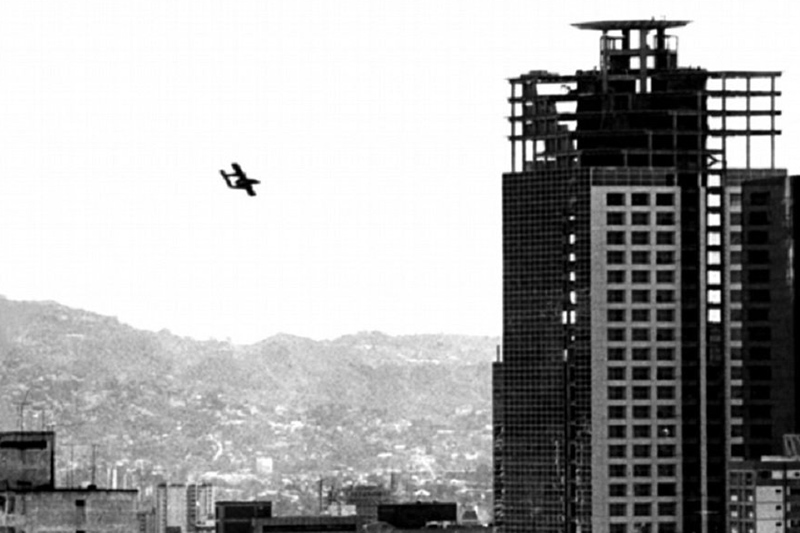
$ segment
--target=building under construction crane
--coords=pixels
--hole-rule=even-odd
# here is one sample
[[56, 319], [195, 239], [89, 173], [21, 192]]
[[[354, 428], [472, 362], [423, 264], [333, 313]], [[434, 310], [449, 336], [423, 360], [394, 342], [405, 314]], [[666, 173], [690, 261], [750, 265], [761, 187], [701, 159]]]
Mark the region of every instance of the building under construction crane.
[[677, 37], [668, 33], [689, 23], [672, 19], [575, 23], [577, 29], [600, 31], [599, 67], [565, 75], [536, 70], [510, 80], [511, 172], [503, 174], [503, 347], [494, 368], [495, 521], [503, 532], [720, 532], [726, 530], [726, 486], [731, 463], [781, 452], [782, 434], [798, 432], [797, 356], [793, 332], [798, 331], [798, 260], [794, 251], [799, 213], [794, 200], [797, 181], [774, 166], [779, 72], [717, 71], [679, 66]]

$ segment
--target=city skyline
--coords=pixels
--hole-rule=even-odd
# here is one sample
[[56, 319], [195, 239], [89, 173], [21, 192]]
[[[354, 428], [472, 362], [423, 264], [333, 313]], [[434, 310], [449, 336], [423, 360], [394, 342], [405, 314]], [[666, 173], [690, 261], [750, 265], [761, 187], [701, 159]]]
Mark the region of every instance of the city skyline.
[[[790, 2], [729, 3], [653, 2], [644, 8], [629, 2], [556, 4], [544, 15], [530, 2], [406, 2], [392, 6], [361, 1], [276, 3], [243, 1], [229, 6], [195, 2], [118, 4], [84, 1], [4, 4], [0, 78], [5, 88], [0, 135], [7, 153], [0, 163], [0, 224], [4, 228], [0, 259], [0, 293], [14, 300], [49, 300], [118, 318], [133, 327], [251, 343], [280, 332], [321, 339], [372, 329], [392, 334], [441, 333], [501, 335], [501, 225], [499, 175], [508, 168], [506, 78], [533, 65], [561, 72], [592, 66], [585, 53], [596, 47], [596, 34], [574, 30], [569, 24], [590, 20], [662, 17], [694, 21], [681, 34], [682, 64], [734, 69], [783, 70], [778, 168], [798, 169], [799, 91], [791, 22], [797, 19], [798, 7]], [[256, 199], [229, 191], [218, 174], [236, 161], [261, 185]]]

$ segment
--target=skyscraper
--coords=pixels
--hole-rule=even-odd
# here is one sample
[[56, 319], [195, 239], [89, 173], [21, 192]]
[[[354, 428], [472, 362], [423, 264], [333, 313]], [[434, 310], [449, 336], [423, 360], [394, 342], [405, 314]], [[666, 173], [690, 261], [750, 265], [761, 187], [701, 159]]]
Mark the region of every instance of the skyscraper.
[[565, 75], [536, 70], [511, 79], [511, 171], [503, 176], [504, 333], [502, 355], [494, 365], [495, 520], [503, 531], [566, 531], [675, 533], [724, 531], [726, 524], [726, 478], [730, 463], [780, 451], [782, 435], [798, 429], [797, 358], [793, 337], [798, 328], [796, 230], [797, 208], [793, 202], [797, 182], [774, 164], [779, 72], [712, 71], [678, 66], [677, 38], [667, 33], [687, 21], [649, 20], [576, 23], [578, 29], [600, 31], [600, 67]]

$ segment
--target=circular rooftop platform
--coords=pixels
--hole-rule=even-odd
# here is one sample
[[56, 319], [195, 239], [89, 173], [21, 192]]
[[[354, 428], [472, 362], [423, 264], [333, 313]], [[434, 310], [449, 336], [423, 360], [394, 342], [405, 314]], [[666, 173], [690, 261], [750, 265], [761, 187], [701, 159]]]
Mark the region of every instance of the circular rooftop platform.
[[608, 31], [611, 30], [647, 30], [666, 29], [685, 26], [692, 21], [664, 20], [649, 19], [651, 20], [613, 20], [576, 23], [571, 25], [579, 29]]

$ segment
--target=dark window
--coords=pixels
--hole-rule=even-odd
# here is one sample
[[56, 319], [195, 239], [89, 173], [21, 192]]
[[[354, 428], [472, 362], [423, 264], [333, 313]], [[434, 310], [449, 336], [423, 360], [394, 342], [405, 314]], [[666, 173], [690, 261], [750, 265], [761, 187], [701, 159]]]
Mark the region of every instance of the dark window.
[[759, 342], [767, 342], [771, 340], [771, 327], [749, 327], [748, 330], [748, 334], [749, 340]]
[[614, 503], [609, 505], [609, 516], [626, 516], [627, 510], [627, 504], [623, 503]]
[[632, 389], [632, 396], [634, 400], [642, 400], [650, 398], [650, 390], [651, 390], [649, 386], [634, 386]]
[[607, 332], [608, 340], [611, 341], [625, 341], [626, 337], [624, 328], [609, 328]]
[[662, 361], [667, 361], [674, 360], [674, 348], [666, 347], [668, 348], [661, 348], [660, 346], [657, 350], [657, 360]]
[[659, 231], [656, 237], [656, 243], [659, 245], [672, 245], [675, 241], [673, 232]]
[[625, 212], [607, 212], [607, 225], [625, 225]]
[[614, 366], [608, 368], [608, 380], [624, 380], [625, 378], [626, 371], [625, 367], [618, 367]]
[[770, 283], [770, 270], [752, 270], [748, 272], [748, 281], [751, 283]]
[[634, 466], [633, 473], [634, 477], [651, 477], [651, 465], [647, 464], [638, 464]]
[[632, 349], [632, 359], [637, 361], [648, 360], [650, 359], [650, 347], [636, 347]]
[[650, 271], [646, 270], [636, 270], [632, 272], [632, 282], [635, 284], [649, 283], [650, 279]]
[[634, 367], [632, 370], [632, 379], [636, 381], [646, 380], [650, 380], [650, 367]]
[[661, 206], [669, 206], [674, 205], [674, 194], [670, 193], [656, 193], [656, 205]]
[[649, 322], [650, 318], [650, 309], [632, 309], [632, 321], [637, 322]]
[[633, 251], [631, 255], [633, 264], [650, 264], [650, 251]]
[[671, 328], [657, 328], [656, 333], [656, 341], [673, 341], [675, 338], [675, 330]]
[[751, 302], [771, 302], [771, 297], [769, 289], [760, 289], [758, 290], [752, 290], [748, 291], [748, 297]]
[[749, 212], [748, 219], [749, 224], [754, 225], [769, 225], [770, 221], [769, 213], [766, 211], [757, 211], [753, 212]]
[[668, 457], [675, 457], [675, 451], [676, 447], [674, 445], [664, 444], [658, 444], [657, 447], [657, 456], [661, 458]]
[[607, 234], [607, 244], [612, 245], [625, 245], [625, 232], [621, 231], [608, 231]]
[[650, 444], [643, 444], [641, 445], [634, 445], [633, 448], [634, 457], [639, 458], [644, 458], [650, 456]]
[[740, 245], [742, 242], [742, 233], [737, 231], [735, 232], [731, 232], [730, 235], [730, 244], [736, 245]]
[[606, 205], [613, 206], [618, 206], [625, 205], [625, 195], [622, 193], [606, 193]]
[[770, 192], [759, 191], [757, 192], [752, 192], [750, 195], [750, 205], [758, 205], [762, 206], [764, 205], [768, 205], [770, 200]]
[[613, 464], [609, 466], [609, 477], [626, 477], [627, 473], [627, 465], [623, 464]]
[[676, 474], [676, 465], [672, 464], [658, 464], [658, 477], [674, 477]]
[[747, 236], [747, 240], [749, 244], [758, 245], [769, 244], [769, 232], [761, 230], [755, 230], [753, 231], [748, 231]]
[[635, 425], [633, 429], [634, 438], [649, 438], [651, 431], [649, 425]]
[[754, 347], [749, 348], [748, 352], [751, 359], [763, 361], [771, 359], [771, 351], [769, 347]]
[[671, 399], [675, 398], [675, 391], [674, 387], [664, 386], [658, 386], [657, 389], [657, 399]]
[[[676, 516], [676, 503], [672, 502], [663, 502], [658, 504], [658, 515], [662, 517], [665, 516]], [[661, 523], [663, 524], [659, 524], [659, 533], [663, 533], [665, 524]]]
[[[657, 418], [662, 419], [671, 419], [676, 417], [675, 412], [675, 407], [671, 405], [661, 405], [656, 407], [656, 414]], [[662, 454], [658, 456], [663, 457]]]
[[651, 503], [634, 503], [634, 516], [650, 516], [651, 512]]
[[675, 225], [675, 220], [674, 213], [670, 212], [657, 212], [656, 217], [656, 225]]
[[670, 380], [675, 378], [674, 368], [670, 367], [658, 367], [657, 372], [657, 380]]
[[656, 290], [656, 301], [659, 303], [668, 303], [674, 301], [674, 292], [670, 290]]
[[[634, 495], [641, 497], [646, 497], [651, 495], [651, 485], [648, 483], [638, 483], [634, 485]], [[649, 452], [648, 455], [649, 457]]]
[[611, 251], [607, 251], [607, 264], [625, 264], [625, 251], [613, 251], [609, 250]]
[[632, 341], [648, 341], [650, 334], [650, 330], [647, 328], [633, 328], [632, 333]]
[[610, 496], [615, 497], [622, 497], [626, 496], [627, 492], [627, 488], [626, 484], [610, 484], [609, 490]]
[[609, 438], [626, 438], [626, 426], [622, 425], [613, 425], [609, 427]]
[[631, 196], [632, 201], [632, 205], [637, 206], [645, 206], [650, 204], [650, 197], [649, 193], [633, 193]]
[[624, 322], [626, 319], [626, 309], [607, 309], [607, 322]]
[[770, 308], [752, 308], [747, 311], [748, 320], [753, 321], [770, 321]]
[[609, 447], [608, 454], [609, 458], [626, 458], [626, 445], [610, 445]]
[[748, 370], [749, 375], [751, 380], [762, 381], [768, 381], [772, 379], [772, 371], [771, 367], [767, 366], [751, 366]]
[[730, 216], [730, 224], [733, 225], [741, 225], [742, 223], [742, 214], [740, 213], [731, 213]]
[[626, 392], [625, 387], [617, 386], [608, 387], [608, 400], [624, 400], [626, 396]]
[[634, 405], [633, 408], [633, 418], [638, 419], [643, 419], [650, 418], [650, 407], [646, 405]]
[[676, 429], [674, 425], [659, 425], [657, 431], [658, 438], [672, 438], [676, 436]]
[[637, 245], [645, 245], [649, 244], [650, 233], [646, 231], [634, 231], [632, 234], [632, 244]]
[[632, 290], [632, 301], [636, 303], [642, 303], [649, 302], [650, 296], [650, 290]]
[[607, 290], [607, 301], [613, 303], [620, 303], [625, 302], [625, 290]]
[[608, 419], [625, 419], [625, 406], [608, 406]]
[[625, 283], [625, 270], [611, 270], [607, 272], [607, 283]]
[[659, 270], [656, 274], [657, 283], [674, 283], [674, 271], [668, 270]]
[[608, 360], [614, 361], [625, 360], [625, 348], [617, 347], [611, 347], [607, 349], [607, 354]]
[[670, 251], [658, 251], [656, 254], [656, 264], [674, 264], [675, 261], [674, 252]]
[[631, 214], [632, 220], [632, 225], [648, 225], [650, 220], [649, 213], [647, 212], [635, 212]]
[[754, 265], [755, 264], [770, 264], [770, 255], [769, 250], [752, 250], [747, 252], [747, 256], [748, 264]]

